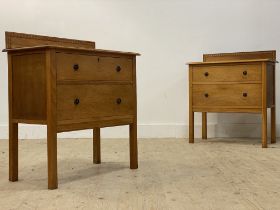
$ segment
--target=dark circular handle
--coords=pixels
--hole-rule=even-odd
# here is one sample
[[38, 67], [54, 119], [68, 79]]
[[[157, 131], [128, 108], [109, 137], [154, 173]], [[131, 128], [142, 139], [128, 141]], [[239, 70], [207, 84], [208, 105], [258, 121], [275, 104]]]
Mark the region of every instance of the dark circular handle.
[[117, 98], [116, 102], [117, 104], [121, 104], [122, 101], [121, 98]]
[[116, 69], [117, 72], [120, 72], [121, 70], [121, 66], [117, 66]]
[[79, 69], [79, 65], [78, 64], [74, 64], [73, 67], [74, 71], [77, 71]]
[[243, 71], [243, 75], [246, 76], [247, 75], [247, 71]]
[[206, 72], [204, 74], [206, 77], [210, 75], [208, 74], [210, 73]]
[[80, 101], [77, 97], [74, 101], [74, 104], [77, 105], [81, 102]]
[[243, 93], [243, 97], [247, 97], [247, 93]]
[[210, 94], [206, 93], [204, 95], [207, 99], [209, 95]]

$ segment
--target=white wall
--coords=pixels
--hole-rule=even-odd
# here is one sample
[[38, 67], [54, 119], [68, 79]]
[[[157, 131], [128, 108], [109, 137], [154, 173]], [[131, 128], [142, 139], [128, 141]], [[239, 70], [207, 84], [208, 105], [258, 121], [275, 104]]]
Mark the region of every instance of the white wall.
[[[20, 1], [16, 0], [0, 0], [0, 48], [4, 49], [4, 31], [12, 31], [81, 39], [96, 41], [97, 48], [139, 52], [143, 55], [138, 58], [137, 68], [138, 86], [138, 103], [139, 137], [186, 137], [188, 132], [188, 78], [186, 62], [193, 61], [201, 61], [203, 53], [227, 52], [276, 49], [278, 53], [278, 61], [280, 53], [280, 19], [279, 15], [280, 1], [276, 0], [143, 0], [32, 0]], [[260, 116], [256, 115], [232, 114], [209, 114], [209, 130], [210, 136], [260, 136]], [[6, 54], [2, 53], [0, 57], [0, 94], [1, 98], [0, 109], [0, 138], [7, 138], [8, 101], [7, 92], [7, 67]], [[45, 128], [39, 127], [22, 126], [20, 130], [21, 138], [30, 138], [45, 137]], [[128, 136], [127, 127], [118, 127], [120, 128], [104, 129], [102, 135], [108, 137], [119, 137]], [[67, 133], [69, 137], [90, 136], [90, 131], [75, 133]], [[280, 91], [277, 91], [277, 119], [280, 119]], [[196, 124], [200, 124], [200, 114], [196, 114]], [[196, 135], [200, 137], [200, 126], [196, 126]], [[279, 66], [278, 64], [276, 82], [280, 79]], [[278, 120], [277, 131], [280, 137], [280, 121]], [[278, 81], [276, 89], [279, 89], [280, 84]]]

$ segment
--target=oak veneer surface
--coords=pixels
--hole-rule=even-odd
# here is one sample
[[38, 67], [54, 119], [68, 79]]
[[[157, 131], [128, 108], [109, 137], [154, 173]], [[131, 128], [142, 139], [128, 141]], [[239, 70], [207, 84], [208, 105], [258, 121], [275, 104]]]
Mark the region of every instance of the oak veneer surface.
[[135, 170], [138, 166], [137, 147], [137, 110], [136, 101], [137, 97], [136, 90], [136, 59], [137, 53], [95, 49], [95, 43], [93, 42], [36, 35], [10, 32], [6, 32], [6, 47], [3, 51], [8, 53], [9, 73], [9, 98], [10, 148], [9, 152], [10, 160], [10, 181], [18, 181], [18, 123], [47, 124], [48, 177], [48, 189], [54, 189], [58, 187], [57, 172], [57, 133], [62, 132], [76, 130], [91, 129], [95, 131], [93, 141], [94, 163], [100, 163], [100, 128], [109, 126], [130, 125], [130, 168]]
[[243, 52], [225, 53], [208, 54], [204, 54], [203, 57], [203, 62], [218, 61], [218, 62], [225, 61], [245, 60], [256, 59], [269, 59], [275, 61], [276, 59], [276, 51], [274, 50], [270, 50], [272, 51], [261, 51]]
[[[132, 65], [132, 58], [113, 57], [84, 55], [80, 54], [73, 54], [57, 53], [56, 57], [57, 61], [57, 74], [58, 80], [91, 80], [96, 81], [100, 80], [121, 81], [132, 81], [133, 68]], [[76, 71], [72, 71], [73, 67], [76, 63], [77, 69]]]
[[198, 85], [193, 85], [193, 106], [232, 106], [241, 107], [248, 106], [261, 107], [262, 103], [260, 95], [261, 95], [261, 84], [234, 84], [236, 85], [228, 84], [216, 84], [211, 85], [207, 84], [200, 84]]
[[12, 103], [14, 112], [13, 113], [13, 119], [37, 120], [46, 121], [46, 82], [45, 59], [45, 53], [33, 53], [35, 54], [15, 55], [12, 57], [13, 73], [12, 81], [13, 85]]
[[38, 35], [21, 33], [13, 32], [5, 32], [6, 42], [6, 48], [9, 49], [25, 47], [33, 47], [43, 45], [49, 45], [60, 46], [69, 47], [80, 48], [91, 49], [95, 49], [95, 42], [78, 40], [73, 39], [69, 39], [54, 37]]
[[275, 73], [276, 51], [259, 51], [255, 52], [226, 53], [210, 54], [203, 54], [203, 62], [195, 62], [189, 63], [189, 125], [189, 141], [193, 144], [194, 132], [194, 112], [202, 112], [203, 126], [202, 136], [207, 139], [206, 126], [206, 112], [218, 112], [257, 113], [262, 114], [263, 133], [262, 138], [262, 146], [267, 148], [267, 108], [271, 108], [272, 117], [271, 118], [271, 129], [272, 137], [271, 142], [275, 144]]
[[[261, 81], [261, 66], [255, 63], [249, 64], [234, 64], [230, 63], [228, 64], [206, 65], [200, 66], [198, 67], [194, 66], [193, 73], [193, 82], [227, 82], [236, 81], [240, 82], [244, 81]], [[247, 71], [246, 75], [243, 74], [244, 71]], [[205, 74], [207, 71], [208, 75], [206, 77]]]
[[[133, 87], [130, 85], [110, 85], [106, 84], [90, 85], [82, 85], [59, 85], [57, 88], [57, 121], [70, 120], [87, 119], [90, 121], [91, 118], [102, 117], [114, 116], [133, 115], [134, 106], [133, 105]], [[80, 103], [79, 104], [75, 104], [76, 99], [76, 103]]]

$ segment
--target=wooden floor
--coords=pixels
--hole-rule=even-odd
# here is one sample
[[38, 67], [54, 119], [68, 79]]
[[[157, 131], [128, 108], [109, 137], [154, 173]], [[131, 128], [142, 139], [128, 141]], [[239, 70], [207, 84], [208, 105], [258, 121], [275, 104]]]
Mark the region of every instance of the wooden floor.
[[46, 140], [20, 140], [19, 182], [12, 183], [8, 181], [8, 140], [0, 140], [0, 209], [107, 209], [117, 209], [121, 210], [130, 209], [162, 209], [219, 209], [223, 210], [230, 209], [246, 210], [253, 209], [280, 209], [280, 144], [270, 145], [268, 149], [261, 149], [260, 139], [212, 139], [205, 141], [199, 140], [194, 144], [189, 144], [185, 139], [151, 139], [139, 140], [139, 170], [129, 170], [128, 140], [102, 140], [102, 165], [92, 165], [92, 143], [90, 139], [59, 139], [58, 144], [59, 160], [58, 164], [59, 174], [59, 190], [47, 190]]

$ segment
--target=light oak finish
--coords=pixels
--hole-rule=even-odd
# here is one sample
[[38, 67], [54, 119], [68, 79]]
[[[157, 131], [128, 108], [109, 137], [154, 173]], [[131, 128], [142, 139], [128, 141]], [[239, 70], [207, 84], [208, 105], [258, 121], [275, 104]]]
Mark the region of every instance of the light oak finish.
[[97, 127], [93, 129], [93, 163], [98, 164], [102, 163], [101, 162], [101, 156], [100, 135], [100, 128]]
[[136, 59], [137, 53], [103, 50], [96, 50], [94, 42], [76, 40], [9, 32], [6, 32], [6, 47], [3, 51], [8, 52], [9, 80], [9, 166], [9, 180], [18, 181], [18, 123], [42, 124], [47, 126], [48, 181], [48, 189], [56, 189], [58, 185], [57, 174], [57, 133], [61, 132], [86, 129], [93, 129], [94, 133], [93, 140], [93, 163], [101, 163], [100, 142], [100, 128], [105, 127], [123, 125], [129, 125], [130, 135], [130, 168], [135, 170], [138, 166], [137, 149], [137, 137], [136, 74]]
[[[71, 54], [59, 53], [57, 55], [57, 65], [58, 81], [68, 80], [77, 81], [132, 81], [132, 59], [129, 58], [115, 57], [91, 56], [89, 55]], [[77, 64], [77, 70], [73, 71], [73, 66]]]
[[[230, 64], [219, 64], [211, 66], [210, 65], [204, 66], [194, 67], [193, 74], [193, 82], [242, 82], [261, 81], [261, 66], [257, 64], [249, 64], [245, 65], [239, 64], [234, 65], [236, 64], [228, 63]], [[247, 74], [245, 75], [243, 74], [246, 70]], [[206, 71], [208, 74], [208, 76], [205, 76]]]
[[207, 84], [203, 84], [197, 85], [193, 85], [193, 107], [200, 106], [227, 106], [229, 105], [237, 107], [243, 107], [248, 106], [252, 107], [261, 108], [262, 103], [261, 98], [258, 96], [261, 95], [262, 88], [261, 84], [234, 84], [236, 85], [228, 84], [210, 84], [212, 85]]
[[72, 39], [61, 38], [55, 37], [46, 36], [31, 34], [20, 33], [14, 32], [5, 32], [6, 44], [6, 48], [9, 49], [27, 47], [34, 47], [44, 45], [49, 45], [60, 46], [77, 48], [88, 49], [95, 49], [95, 42]]
[[[78, 120], [85, 120], [90, 121], [90, 119], [103, 117], [116, 116], [133, 115], [134, 108], [133, 99], [134, 101], [133, 92], [133, 85], [124, 85], [114, 84], [116, 85], [100, 84], [95, 85], [93, 84], [77, 84], [73, 85], [57, 85], [57, 110], [58, 114], [57, 117], [58, 123], [63, 122], [74, 122]], [[75, 104], [75, 100], [79, 100], [79, 104]]]
[[207, 140], [207, 112], [227, 112], [250, 113], [258, 113], [262, 115], [262, 147], [267, 148], [267, 108], [271, 108], [271, 144], [276, 142], [275, 85], [275, 73], [276, 51], [259, 51], [257, 52], [223, 53], [217, 54], [207, 54], [203, 55], [203, 62], [197, 62], [189, 63], [189, 142], [194, 144], [194, 112], [202, 112], [202, 138]]
[[203, 57], [203, 62], [213, 62], [218, 61], [216, 62], [228, 61], [247, 60], [261, 59], [265, 59], [276, 60], [276, 51], [274, 50], [270, 50], [272, 51], [261, 51], [243, 52], [224, 53], [206, 54], [204, 54]]
[[207, 139], [207, 113], [206, 112], [202, 112], [202, 139]]

